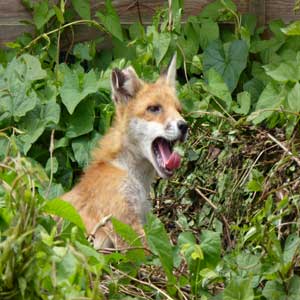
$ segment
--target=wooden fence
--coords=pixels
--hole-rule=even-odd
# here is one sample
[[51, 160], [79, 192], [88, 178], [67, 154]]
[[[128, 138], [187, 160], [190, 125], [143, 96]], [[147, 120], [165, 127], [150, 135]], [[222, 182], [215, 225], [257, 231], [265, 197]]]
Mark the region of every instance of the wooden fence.
[[[250, 12], [257, 16], [260, 24], [266, 24], [271, 20], [280, 18], [287, 23], [300, 17], [300, 15], [294, 13], [293, 9], [295, 0], [233, 0], [237, 5], [239, 11], [243, 13]], [[23, 32], [33, 30], [31, 26], [22, 23], [22, 21], [31, 21], [31, 15], [22, 4], [20, 0], [0, 0], [0, 47], [3, 47], [6, 42], [12, 41]], [[166, 6], [169, 1], [156, 0], [152, 1], [142, 0], [113, 0], [112, 2], [118, 13], [123, 24], [129, 24], [139, 19], [139, 13], [144, 24], [149, 23], [155, 10], [160, 7]], [[204, 6], [213, 1], [211, 0], [184, 0], [184, 17], [198, 14]], [[88, 39], [96, 34], [93, 29], [81, 28], [76, 33], [75, 41], [80, 41]], [[92, 15], [98, 10], [103, 9], [105, 0], [91, 0]]]

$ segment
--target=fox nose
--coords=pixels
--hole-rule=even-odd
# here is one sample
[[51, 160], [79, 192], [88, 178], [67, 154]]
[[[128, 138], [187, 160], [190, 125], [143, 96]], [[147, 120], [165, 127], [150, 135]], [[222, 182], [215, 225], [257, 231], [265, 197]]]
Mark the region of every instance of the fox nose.
[[180, 130], [182, 136], [185, 137], [187, 133], [188, 129], [188, 125], [185, 121], [181, 120], [177, 122], [178, 129]]

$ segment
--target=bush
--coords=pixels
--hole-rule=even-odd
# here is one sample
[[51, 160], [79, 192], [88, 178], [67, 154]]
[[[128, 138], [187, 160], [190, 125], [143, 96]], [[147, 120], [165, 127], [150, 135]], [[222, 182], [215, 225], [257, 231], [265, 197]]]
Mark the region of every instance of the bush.
[[[268, 26], [272, 36], [267, 41], [260, 38], [264, 28], [257, 28], [255, 16], [238, 14], [235, 4], [230, 0], [219, 0], [210, 4], [197, 16], [189, 17], [186, 23], [181, 23], [182, 8], [179, 1], [172, 1], [172, 15], [166, 8], [157, 12], [151, 25], [144, 27], [139, 22], [123, 28], [110, 1], [106, 1], [106, 11], [96, 12], [96, 20], [91, 19], [89, 1], [72, 1], [71, 7], [65, 8], [65, 2], [61, 1], [59, 6], [44, 0], [39, 2], [23, 1], [32, 12], [36, 35], [24, 34], [0, 54], [0, 154], [1, 158], [0, 189], [0, 293], [1, 299], [164, 299], [216, 299], [233, 300], [268, 299], [297, 299], [299, 292], [299, 247], [299, 133], [300, 90], [298, 64], [300, 49], [300, 33], [298, 21], [287, 26], [280, 21], [274, 21]], [[183, 105], [185, 116], [191, 125], [189, 141], [180, 149], [186, 157], [181, 168], [172, 180], [157, 180], [151, 193], [156, 216], [150, 215], [145, 229], [149, 247], [145, 253], [131, 228], [113, 219], [115, 230], [133, 246], [120, 252], [104, 249], [100, 254], [91, 248], [84, 236], [84, 227], [80, 218], [71, 206], [57, 198], [72, 186], [89, 160], [89, 152], [109, 127], [114, 113], [110, 98], [110, 73], [112, 68], [133, 65], [139, 75], [147, 80], [154, 80], [167, 65], [174, 53], [177, 52], [178, 92]], [[76, 26], [93, 26], [111, 37], [113, 49], [98, 51], [103, 39], [98, 39], [77, 44], [67, 49], [61, 46]], [[64, 221], [56, 222], [50, 215], [64, 216]]]

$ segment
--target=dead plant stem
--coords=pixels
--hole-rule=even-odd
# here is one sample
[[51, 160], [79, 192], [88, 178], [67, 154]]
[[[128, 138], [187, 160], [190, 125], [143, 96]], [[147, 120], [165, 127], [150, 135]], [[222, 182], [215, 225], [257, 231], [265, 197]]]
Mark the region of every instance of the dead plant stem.
[[224, 215], [218, 211], [218, 207], [207, 197], [201, 192], [199, 188], [195, 188], [195, 191], [211, 206], [220, 216], [222, 220], [224, 225], [225, 233], [229, 248], [232, 248], [232, 242], [230, 236], [230, 231], [228, 222]]
[[300, 159], [294, 155], [293, 154], [288, 148], [279, 141], [272, 135], [269, 133], [267, 133], [267, 136], [281, 148], [285, 151], [286, 154], [290, 155], [293, 160], [298, 164], [299, 167], [300, 165]]

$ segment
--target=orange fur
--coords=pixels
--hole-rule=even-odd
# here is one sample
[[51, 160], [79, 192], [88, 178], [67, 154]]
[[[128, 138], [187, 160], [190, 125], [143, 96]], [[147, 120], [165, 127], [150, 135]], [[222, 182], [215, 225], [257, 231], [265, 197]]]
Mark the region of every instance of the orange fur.
[[[72, 203], [80, 214], [86, 226], [87, 232], [91, 233], [97, 224], [107, 216], [112, 215], [116, 218], [130, 225], [141, 235], [143, 234], [142, 222], [135, 207], [135, 202], [131, 200], [130, 186], [126, 189], [130, 191], [125, 193], [123, 187], [126, 182], [131, 182], [129, 171], [121, 167], [115, 162], [121, 154], [127, 151], [128, 128], [130, 120], [135, 117], [149, 121], [153, 121], [164, 124], [170, 119], [181, 118], [180, 113], [181, 108], [175, 92], [174, 88], [166, 83], [166, 79], [162, 77], [155, 83], [150, 84], [139, 81], [140, 88], [128, 103], [116, 103], [116, 113], [113, 125], [108, 132], [101, 140], [99, 146], [93, 151], [93, 160], [84, 173], [79, 183], [69, 192], [65, 194], [62, 198]], [[114, 233], [110, 221], [106, 225], [101, 227], [96, 233], [96, 248], [111, 246], [117, 247], [123, 244], [121, 240]], [[161, 105], [163, 110], [161, 114], [157, 115], [152, 114], [147, 111], [148, 105]], [[138, 168], [141, 164], [145, 165], [145, 176], [150, 176], [148, 170], [154, 169], [151, 165], [145, 158], [136, 164]]]

